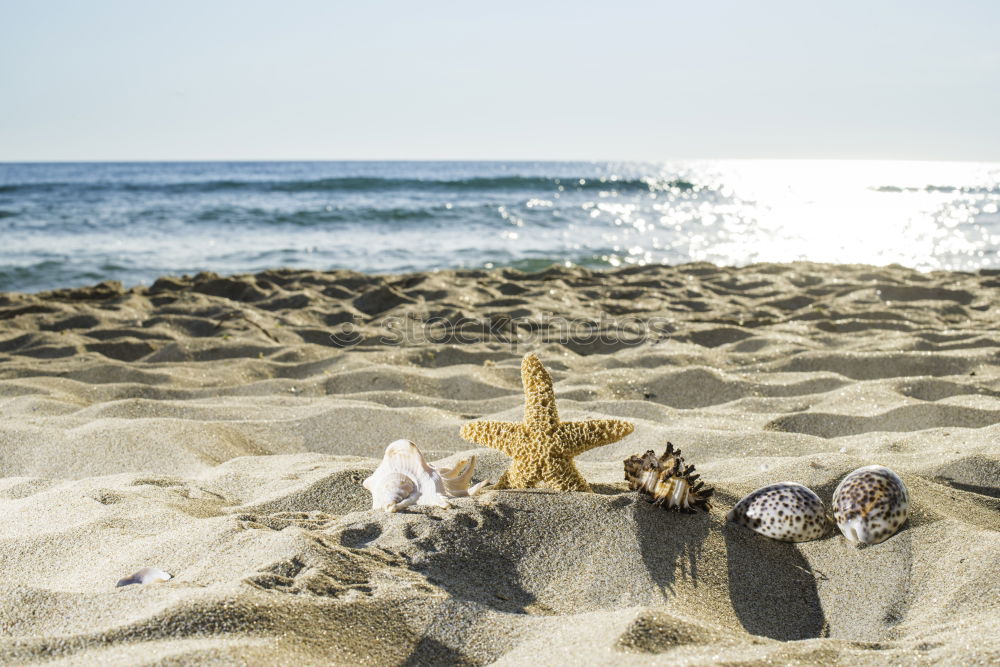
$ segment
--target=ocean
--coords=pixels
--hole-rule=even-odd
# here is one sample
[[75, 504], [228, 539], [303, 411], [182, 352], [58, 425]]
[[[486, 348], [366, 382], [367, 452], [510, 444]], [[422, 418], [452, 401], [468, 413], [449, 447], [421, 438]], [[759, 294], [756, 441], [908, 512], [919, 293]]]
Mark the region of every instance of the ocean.
[[728, 265], [801, 260], [848, 263], [899, 264], [922, 269], [1000, 268], [1000, 163], [746, 160], [655, 163], [572, 162], [317, 162], [0, 164], [0, 291], [36, 291], [115, 279], [129, 285], [148, 284], [159, 276], [211, 271], [223, 274], [286, 267], [384, 272], [504, 266], [533, 270], [555, 263], [596, 267], [705, 261]]

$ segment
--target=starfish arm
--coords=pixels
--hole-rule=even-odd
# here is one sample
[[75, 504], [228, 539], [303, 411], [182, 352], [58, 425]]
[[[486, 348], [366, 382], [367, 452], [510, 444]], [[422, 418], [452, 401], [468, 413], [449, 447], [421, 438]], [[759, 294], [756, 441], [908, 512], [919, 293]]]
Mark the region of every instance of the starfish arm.
[[580, 473], [571, 459], [567, 458], [556, 458], [547, 462], [542, 474], [543, 479], [550, 487], [560, 491], [577, 491], [590, 492], [591, 488], [587, 481]]
[[461, 437], [470, 442], [496, 449], [514, 458], [519, 448], [518, 445], [525, 440], [527, 436], [523, 425], [519, 423], [498, 421], [478, 421], [465, 424], [461, 427]]
[[527, 429], [551, 433], [558, 427], [559, 421], [551, 376], [535, 355], [531, 354], [524, 357], [521, 368], [522, 380], [525, 398], [525, 413], [524, 423]]
[[509, 471], [505, 471], [496, 483], [492, 485], [491, 490], [504, 490], [512, 488], [510, 478]]
[[607, 419], [597, 419], [575, 422], [565, 422], [560, 424], [557, 431], [557, 437], [560, 443], [559, 454], [572, 457], [594, 448], [606, 445], [617, 441], [632, 433], [634, 429], [633, 424], [621, 420]]

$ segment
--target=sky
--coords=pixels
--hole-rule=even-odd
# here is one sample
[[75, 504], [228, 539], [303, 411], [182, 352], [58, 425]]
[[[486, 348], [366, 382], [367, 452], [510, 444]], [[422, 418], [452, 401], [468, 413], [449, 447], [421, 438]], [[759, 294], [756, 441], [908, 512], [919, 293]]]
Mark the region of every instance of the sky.
[[702, 158], [812, 158], [1000, 161], [1000, 3], [991, 0], [935, 2], [671, 1], [484, 2], [287, 0], [268, 2], [113, 0], [32, 2], [0, 0], [0, 161], [449, 159], [660, 160]]

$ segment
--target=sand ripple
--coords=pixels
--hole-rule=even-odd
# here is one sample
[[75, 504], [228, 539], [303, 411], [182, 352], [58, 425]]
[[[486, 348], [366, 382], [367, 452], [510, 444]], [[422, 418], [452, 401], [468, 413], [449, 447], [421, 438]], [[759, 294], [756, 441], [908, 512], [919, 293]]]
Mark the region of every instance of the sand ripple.
[[[125, 290], [114, 284], [35, 295], [0, 294], [0, 661], [406, 664], [545, 664], [679, 661], [963, 663], [1000, 661], [997, 608], [1000, 589], [1000, 345], [996, 272], [926, 274], [900, 268], [802, 264], [724, 268], [703, 264], [596, 272], [558, 267], [530, 275], [508, 270], [369, 276], [347, 272], [270, 271], [251, 276], [163, 278], [150, 287]], [[497, 478], [506, 460], [493, 450], [469, 450], [457, 430], [467, 420], [520, 418], [519, 356], [528, 351], [540, 354], [553, 375], [565, 418], [618, 417], [636, 421], [635, 434], [577, 459], [597, 493], [502, 492], [457, 501], [455, 510], [424, 509], [392, 515], [373, 512], [361, 482], [390, 440], [412, 438], [432, 461], [476, 453], [482, 477]], [[799, 545], [769, 541], [723, 522], [728, 506], [758, 486], [787, 479], [809, 485], [827, 504], [838, 481], [850, 470], [877, 462], [901, 474], [912, 494], [911, 522], [888, 542], [857, 551], [836, 535]], [[661, 448], [669, 438], [716, 488], [716, 507], [710, 515], [680, 516], [651, 508], [626, 491], [620, 462], [632, 453]], [[176, 576], [161, 585], [114, 588], [118, 577], [151, 562]]]

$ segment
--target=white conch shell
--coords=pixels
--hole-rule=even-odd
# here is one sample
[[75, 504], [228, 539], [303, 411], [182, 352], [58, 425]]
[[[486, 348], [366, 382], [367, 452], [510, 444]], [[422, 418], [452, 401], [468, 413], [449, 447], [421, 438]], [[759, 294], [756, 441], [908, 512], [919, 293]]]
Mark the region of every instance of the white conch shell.
[[382, 461], [373, 473], [363, 481], [363, 486], [372, 493], [372, 509], [381, 509], [388, 512], [394, 512], [414, 504], [437, 506], [445, 508], [452, 506], [446, 498], [472, 496], [479, 492], [487, 482], [483, 481], [469, 488], [476, 462], [475, 457], [460, 461], [454, 467], [438, 469], [427, 463], [419, 449], [410, 440], [397, 440], [387, 447]]
[[118, 581], [117, 587], [126, 586], [132, 584], [148, 584], [171, 580], [172, 575], [162, 570], [152, 567], [143, 567], [130, 576], [122, 579]]

